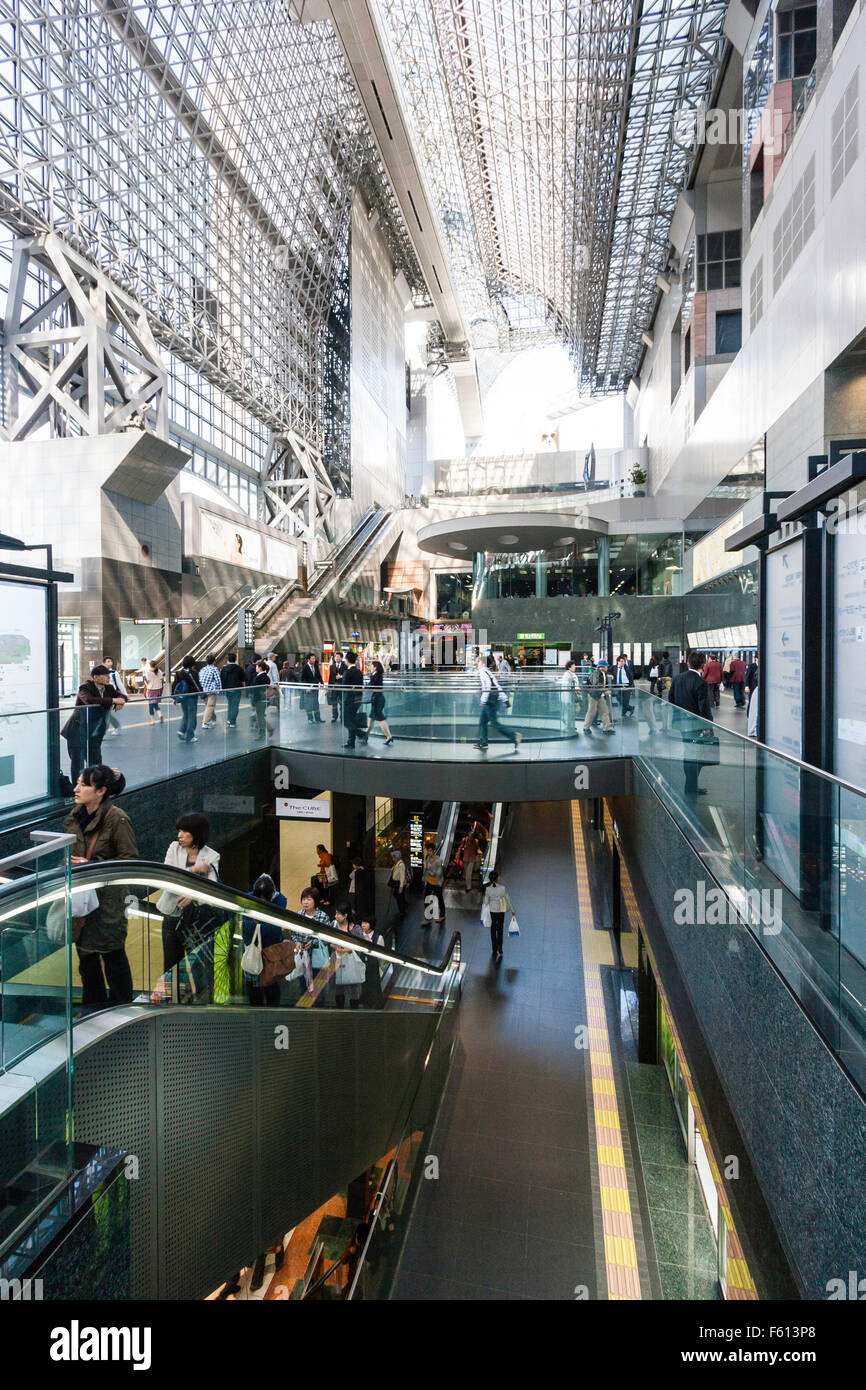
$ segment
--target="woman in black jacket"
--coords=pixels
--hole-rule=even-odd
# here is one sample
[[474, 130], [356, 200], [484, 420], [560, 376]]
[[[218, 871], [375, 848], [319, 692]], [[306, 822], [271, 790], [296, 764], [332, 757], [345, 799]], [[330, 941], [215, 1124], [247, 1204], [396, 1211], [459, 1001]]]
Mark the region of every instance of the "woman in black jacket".
[[385, 701], [383, 689], [384, 673], [384, 667], [381, 661], [375, 659], [372, 663], [372, 672], [368, 681], [368, 689], [372, 691], [371, 698], [370, 715], [367, 730], [367, 736], [372, 731], [374, 722], [378, 723], [385, 735], [386, 745], [390, 745], [394, 742], [385, 715]]
[[301, 706], [306, 712], [308, 723], [323, 723], [319, 710], [319, 688], [323, 683], [322, 676], [317, 657], [314, 653], [308, 653], [301, 672], [301, 684], [304, 688], [301, 695]]

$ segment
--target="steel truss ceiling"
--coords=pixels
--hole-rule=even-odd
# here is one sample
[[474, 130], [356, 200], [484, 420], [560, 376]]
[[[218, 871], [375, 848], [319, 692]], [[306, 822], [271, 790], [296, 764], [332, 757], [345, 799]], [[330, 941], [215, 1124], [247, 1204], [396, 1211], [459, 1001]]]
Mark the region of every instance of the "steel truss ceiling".
[[293, 431], [322, 450], [328, 395], [327, 325], [331, 307], [346, 269], [352, 196], [359, 185], [377, 210], [395, 262], [421, 303], [423, 280], [335, 35], [328, 24], [295, 22], [285, 0], [0, 0], [0, 217], [22, 234], [54, 231], [145, 307], [156, 338], [278, 432]]
[[713, 99], [727, 45], [721, 29], [728, 0], [373, 0], [439, 217], [475, 346], [517, 347], [559, 337], [569, 345], [582, 385], [593, 391], [623, 390], [636, 368], [657, 295], [656, 276], [667, 264], [669, 230], [678, 195], [687, 183], [695, 154], [674, 141], [675, 117]]

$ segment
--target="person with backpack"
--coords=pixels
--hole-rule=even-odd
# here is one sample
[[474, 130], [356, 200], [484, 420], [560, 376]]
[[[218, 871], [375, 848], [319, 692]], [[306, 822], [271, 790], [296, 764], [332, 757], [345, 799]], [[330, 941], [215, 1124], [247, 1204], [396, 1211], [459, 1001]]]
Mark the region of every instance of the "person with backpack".
[[188, 657], [183, 660], [181, 671], [176, 678], [172, 694], [176, 704], [181, 704], [182, 713], [180, 729], [177, 736], [182, 741], [189, 743], [197, 741], [196, 733], [198, 696], [203, 692], [196, 671], [196, 666], [193, 658]]
[[491, 723], [504, 738], [512, 742], [514, 752], [518, 751], [522, 738], [522, 732], [509, 730], [499, 722], [499, 705], [507, 703], [507, 697], [494, 673], [492, 656], [486, 660], [480, 655], [475, 664], [479, 679], [480, 712], [478, 738], [473, 747], [485, 752], [488, 747], [488, 730]]

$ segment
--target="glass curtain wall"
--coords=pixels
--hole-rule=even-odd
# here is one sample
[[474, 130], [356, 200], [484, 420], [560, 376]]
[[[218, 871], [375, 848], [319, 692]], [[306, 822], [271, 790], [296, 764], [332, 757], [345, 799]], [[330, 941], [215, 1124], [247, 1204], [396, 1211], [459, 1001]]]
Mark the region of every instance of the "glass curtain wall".
[[683, 548], [682, 535], [656, 534], [634, 535], [610, 536], [610, 594], [648, 596], [682, 594], [682, 568]]

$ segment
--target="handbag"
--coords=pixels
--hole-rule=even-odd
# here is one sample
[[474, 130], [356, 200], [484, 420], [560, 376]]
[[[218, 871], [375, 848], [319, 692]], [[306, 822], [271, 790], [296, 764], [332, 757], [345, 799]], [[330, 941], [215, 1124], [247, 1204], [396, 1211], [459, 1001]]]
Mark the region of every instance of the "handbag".
[[262, 973], [263, 967], [263, 958], [261, 944], [261, 924], [257, 922], [251, 942], [246, 947], [241, 958], [241, 967], [245, 975], [252, 977], [257, 981]]
[[263, 988], [281, 978], [291, 977], [294, 973], [296, 957], [299, 953], [292, 941], [284, 940], [265, 947], [262, 949], [263, 969], [259, 979], [259, 985]]
[[334, 884], [338, 882], [338, 873], [334, 863], [326, 865], [324, 869], [325, 877], [328, 884]]
[[343, 955], [338, 955], [335, 976], [337, 985], [356, 985], [364, 982], [366, 972], [364, 962], [351, 950]]
[[[66, 911], [64, 899], [62, 898], [51, 903], [46, 914], [45, 929], [48, 938], [55, 946], [64, 946], [66, 938]], [[99, 907], [98, 895], [94, 889], [88, 888], [71, 893], [69, 903], [71, 923], [76, 921], [83, 922], [83, 919]], [[76, 941], [77, 937], [73, 935], [72, 939]]]
[[518, 921], [515, 914], [512, 913], [511, 921], [510, 921], [508, 929], [508, 935], [511, 937], [519, 936], [519, 928]]
[[317, 970], [323, 968], [328, 964], [330, 957], [330, 949], [315, 938], [310, 957], [312, 967]]

